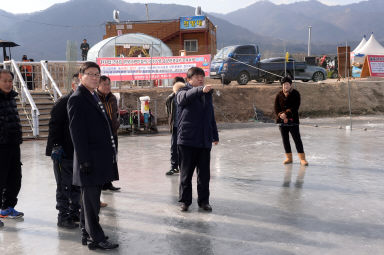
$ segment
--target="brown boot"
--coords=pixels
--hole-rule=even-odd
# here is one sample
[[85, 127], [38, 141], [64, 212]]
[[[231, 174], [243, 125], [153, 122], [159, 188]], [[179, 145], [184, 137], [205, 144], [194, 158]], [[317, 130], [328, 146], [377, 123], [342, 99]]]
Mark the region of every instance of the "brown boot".
[[285, 164], [291, 164], [293, 162], [292, 157], [292, 153], [286, 153], [285, 156], [286, 154], [286, 158], [284, 162], [282, 163]]
[[305, 153], [298, 153], [298, 157], [299, 155], [301, 165], [308, 166], [308, 163], [305, 158]]

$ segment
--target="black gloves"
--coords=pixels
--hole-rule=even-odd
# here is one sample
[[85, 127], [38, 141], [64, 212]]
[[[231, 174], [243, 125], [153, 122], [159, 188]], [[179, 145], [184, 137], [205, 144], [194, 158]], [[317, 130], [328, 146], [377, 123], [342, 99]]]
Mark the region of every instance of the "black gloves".
[[58, 145], [57, 145], [52, 148], [51, 156], [52, 160], [57, 161], [60, 163], [62, 160], [63, 156], [65, 156], [65, 154], [62, 146]]
[[87, 175], [91, 173], [92, 171], [91, 166], [89, 162], [85, 162], [81, 164], [80, 165], [80, 172], [85, 174]]

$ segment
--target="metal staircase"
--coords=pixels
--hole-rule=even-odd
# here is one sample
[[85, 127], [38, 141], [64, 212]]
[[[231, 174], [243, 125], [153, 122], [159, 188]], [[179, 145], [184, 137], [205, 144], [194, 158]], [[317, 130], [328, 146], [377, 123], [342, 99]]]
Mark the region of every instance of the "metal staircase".
[[22, 127], [23, 139], [48, 138], [48, 136], [50, 113], [55, 102], [62, 94], [47, 68], [47, 62], [41, 61], [41, 66], [42, 88], [45, 90], [28, 90], [27, 85], [20, 71], [20, 68], [13, 59], [9, 61], [5, 62], [5, 67], [10, 69], [15, 74], [14, 83], [14, 90], [20, 94], [16, 100], [16, 101]]
[[[48, 134], [49, 127], [48, 126], [50, 118], [50, 112], [54, 104], [54, 101], [49, 92], [45, 91], [31, 91], [30, 93], [40, 114], [38, 118], [39, 118], [39, 127], [38, 125], [39, 133], [38, 138], [47, 138]], [[30, 139], [37, 138], [33, 135], [32, 120], [30, 113], [31, 111], [31, 105], [27, 102], [23, 105], [18, 97], [17, 102], [21, 124], [22, 125], [23, 139]]]

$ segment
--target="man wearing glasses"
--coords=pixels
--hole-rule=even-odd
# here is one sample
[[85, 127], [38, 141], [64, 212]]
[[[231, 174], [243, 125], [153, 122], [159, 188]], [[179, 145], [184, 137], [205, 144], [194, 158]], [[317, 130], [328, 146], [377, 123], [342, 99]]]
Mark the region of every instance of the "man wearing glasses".
[[82, 199], [81, 208], [80, 222], [82, 230], [82, 245], [88, 245], [88, 249], [100, 249], [107, 250], [117, 248], [119, 244], [115, 244], [108, 241], [99, 223], [100, 199], [101, 190], [104, 183], [110, 182], [118, 179], [116, 156], [116, 148], [111, 129], [105, 110], [99, 98], [95, 92], [100, 80], [100, 68], [95, 62], [86, 62], [81, 65], [79, 73], [80, 85], [70, 98], [68, 103], [69, 126], [74, 149], [73, 185], [80, 186]]

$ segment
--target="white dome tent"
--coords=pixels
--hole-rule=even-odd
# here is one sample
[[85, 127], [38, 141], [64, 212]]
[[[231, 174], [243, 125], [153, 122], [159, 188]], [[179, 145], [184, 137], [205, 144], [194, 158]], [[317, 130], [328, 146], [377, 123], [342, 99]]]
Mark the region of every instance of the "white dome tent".
[[173, 55], [171, 49], [159, 39], [145, 34], [139, 33], [132, 33], [128, 34], [125, 34], [118, 36], [108, 38], [103, 40], [96, 44], [88, 51], [87, 60], [96, 62], [96, 58], [107, 57], [116, 57], [115, 50], [115, 46], [121, 46], [128, 45], [139, 46], [150, 45], [149, 53], [151, 57], [171, 56]]
[[[130, 33], [108, 38], [101, 41], [96, 44], [88, 51], [87, 60], [90, 61], [96, 62], [98, 58], [112, 58], [116, 57], [116, 46], [127, 46], [125, 45], [134, 46], [138, 46], [145, 47], [149, 48], [149, 55], [152, 57], [160, 57], [173, 56], [171, 49], [164, 43], [160, 39], [141, 33]], [[169, 86], [171, 84], [171, 80], [163, 80], [162, 84], [165, 86]]]

